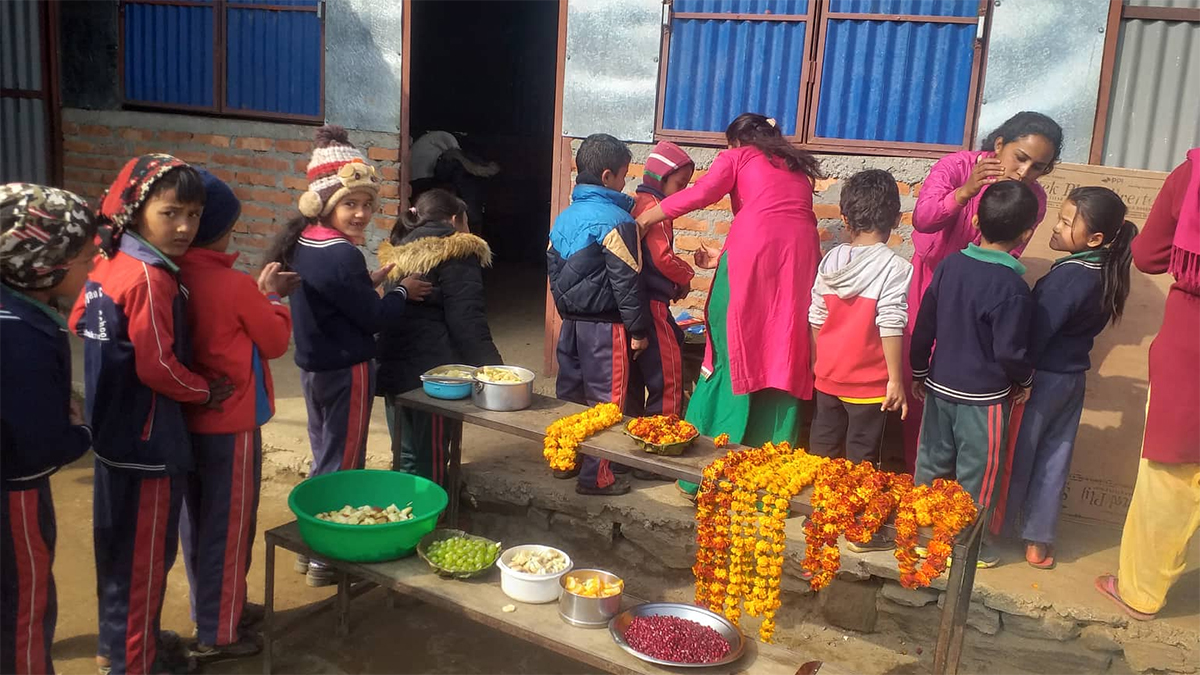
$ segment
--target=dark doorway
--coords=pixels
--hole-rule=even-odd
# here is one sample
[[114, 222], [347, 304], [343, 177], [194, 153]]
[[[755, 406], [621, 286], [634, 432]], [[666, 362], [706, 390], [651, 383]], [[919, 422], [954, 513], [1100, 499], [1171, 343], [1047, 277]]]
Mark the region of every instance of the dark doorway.
[[500, 173], [481, 182], [483, 198], [482, 224], [472, 224], [492, 246], [499, 269], [544, 270], [550, 213], [558, 19], [559, 3], [552, 0], [416, 0], [411, 3], [410, 135], [413, 142], [429, 131], [452, 132], [466, 155], [500, 165]]

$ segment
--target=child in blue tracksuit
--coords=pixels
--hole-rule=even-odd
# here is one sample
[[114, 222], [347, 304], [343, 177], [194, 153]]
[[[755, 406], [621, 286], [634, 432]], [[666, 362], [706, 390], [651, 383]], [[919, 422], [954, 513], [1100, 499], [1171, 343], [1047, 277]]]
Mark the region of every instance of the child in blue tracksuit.
[[0, 372], [0, 543], [0, 673], [54, 673], [50, 649], [54, 637], [57, 609], [55, 584], [51, 569], [55, 553], [56, 525], [49, 478], [57, 469], [83, 456], [91, 445], [92, 431], [84, 422], [80, 408], [71, 398], [71, 359], [65, 319], [56, 307], [73, 302], [85, 282], [95, 251], [96, 222], [85, 201], [73, 193], [49, 187], [17, 183], [0, 186]]
[[1138, 227], [1125, 219], [1126, 206], [1116, 193], [1105, 187], [1079, 187], [1070, 192], [1062, 207], [1050, 241], [1050, 248], [1065, 253], [1037, 283], [1032, 291], [1035, 304], [1030, 342], [1030, 360], [1036, 366], [1031, 395], [1024, 412], [1014, 451], [1004, 523], [1008, 532], [1018, 532], [1025, 543], [1026, 562], [1035, 568], [1048, 569], [1055, 565], [1053, 547], [1061, 501], [1084, 403], [1086, 374], [1095, 337], [1110, 323], [1120, 319], [1130, 287], [1131, 244]]
[[[350, 144], [345, 129], [331, 125], [317, 129], [315, 148], [308, 169], [309, 190], [299, 199], [300, 217], [294, 218], [280, 235], [267, 257], [268, 262], [277, 262], [300, 275], [301, 283], [291, 297], [295, 354], [308, 411], [308, 429], [313, 456], [310, 476], [363, 467], [375, 384], [375, 335], [382, 327], [401, 320], [408, 299], [419, 300], [429, 293], [430, 285], [414, 276], [407, 278], [381, 298], [375, 289], [385, 280], [389, 266], [370, 274], [358, 245], [365, 243], [365, 233], [376, 210], [380, 181], [373, 166], [366, 163], [363, 154]], [[301, 557], [295, 569], [306, 572], [309, 586], [331, 585], [333, 577], [321, 563]]]
[[[577, 184], [572, 193], [572, 204], [557, 217], [550, 235], [548, 270], [552, 295], [563, 322], [557, 348], [559, 372], [555, 390], [558, 398], [584, 405], [612, 402], [624, 406], [631, 360], [647, 348], [651, 323], [641, 275], [641, 251], [638, 229], [630, 213], [635, 200], [621, 192], [632, 155], [624, 144], [608, 134], [593, 134], [580, 145], [575, 159], [578, 170]], [[578, 472], [556, 472], [556, 477], [567, 478], [578, 474], [577, 493], [591, 495], [614, 495], [629, 492], [628, 481], [616, 479], [608, 461], [584, 456]]]
[[94, 430], [95, 469], [93, 526], [99, 612], [98, 664], [116, 674], [158, 672], [166, 655], [158, 652], [159, 622], [168, 573], [176, 555], [184, 477], [192, 466], [193, 457], [181, 403], [217, 406], [232, 393], [232, 386], [224, 378], [210, 381], [188, 368], [191, 354], [184, 307], [186, 291], [181, 287], [174, 257], [183, 255], [192, 243], [206, 196], [198, 173], [182, 161], [167, 155], [146, 155], [128, 161], [100, 204], [100, 215], [109, 227], [101, 230], [104, 259], [98, 260], [71, 314], [70, 324], [84, 340], [87, 411]]
[[[939, 478], [956, 479], [980, 507], [980, 517], [986, 518], [996, 498], [994, 492], [1004, 465], [1005, 434], [1012, 399], [1025, 400], [1034, 374], [1027, 353], [1033, 304], [1029, 288], [1021, 277], [1025, 269], [1009, 252], [1029, 240], [1036, 225], [1038, 202], [1030, 188], [1014, 180], [993, 184], [982, 197], [975, 220], [981, 233], [981, 245], [970, 244], [964, 251], [950, 256], [939, 265], [920, 307], [913, 333], [910, 356], [914, 376], [913, 395], [925, 403], [914, 481], [920, 486]], [[979, 553], [979, 565], [990, 568], [999, 561], [986, 543]]]

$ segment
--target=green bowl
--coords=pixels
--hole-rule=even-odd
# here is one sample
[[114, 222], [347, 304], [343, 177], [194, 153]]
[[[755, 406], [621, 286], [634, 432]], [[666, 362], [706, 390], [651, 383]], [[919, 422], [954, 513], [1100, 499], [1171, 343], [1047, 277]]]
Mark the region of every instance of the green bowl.
[[428, 550], [431, 544], [437, 541], [461, 537], [465, 539], [482, 541], [491, 544], [501, 543], [479, 536], [470, 534], [462, 530], [445, 528], [447, 529], [436, 529], [423, 537], [417, 547], [417, 553], [439, 576], [460, 579], [466, 579], [480, 575], [491, 570], [502, 552], [503, 546], [499, 548], [493, 558], [480, 568], [476, 570], [466, 571], [455, 571], [439, 566], [428, 557]]
[[[354, 562], [378, 562], [398, 559], [411, 555], [422, 538], [436, 527], [438, 518], [448, 505], [448, 495], [442, 487], [427, 479], [409, 474], [383, 470], [347, 470], [309, 478], [295, 487], [289, 495], [288, 504], [296, 516], [302, 539], [313, 551], [330, 558]], [[411, 501], [414, 518], [402, 522], [373, 525], [349, 525], [320, 520], [315, 514], [340, 509], [347, 505], [354, 507], [368, 505], [384, 507], [394, 503], [402, 509]]]

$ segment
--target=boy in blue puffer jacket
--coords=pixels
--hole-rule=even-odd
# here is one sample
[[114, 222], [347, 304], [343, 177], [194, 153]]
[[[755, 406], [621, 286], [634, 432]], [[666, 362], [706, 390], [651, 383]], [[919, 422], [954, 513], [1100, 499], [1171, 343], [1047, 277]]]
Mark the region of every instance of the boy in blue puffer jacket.
[[[638, 228], [630, 213], [635, 199], [622, 193], [632, 154], [624, 144], [608, 134], [593, 134], [583, 141], [576, 154], [578, 174], [570, 206], [557, 217], [550, 235], [548, 270], [552, 295], [563, 322], [557, 348], [559, 372], [555, 391], [558, 398], [584, 405], [611, 402], [624, 405], [631, 360], [648, 347], [647, 335], [651, 325], [647, 302], [640, 277], [641, 261]], [[578, 477], [576, 492], [587, 495], [617, 495], [629, 492], [629, 482], [616, 480], [608, 461], [584, 456], [581, 469], [555, 472], [556, 478]]]

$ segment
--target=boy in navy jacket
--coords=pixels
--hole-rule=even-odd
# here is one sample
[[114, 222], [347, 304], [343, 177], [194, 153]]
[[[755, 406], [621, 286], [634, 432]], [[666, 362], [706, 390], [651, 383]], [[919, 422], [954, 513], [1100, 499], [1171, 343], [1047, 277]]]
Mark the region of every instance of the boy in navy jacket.
[[192, 242], [204, 204], [205, 189], [196, 171], [174, 156], [157, 154], [134, 158], [126, 164], [102, 200], [99, 214], [109, 227], [101, 231], [103, 258], [97, 262], [72, 312], [70, 324], [85, 341], [85, 381], [88, 416], [95, 430], [94, 535], [99, 613], [98, 663], [115, 674], [157, 672], [159, 622], [167, 576], [177, 552], [179, 516], [185, 476], [192, 466], [192, 452], [181, 403], [217, 406], [233, 392], [228, 380], [209, 381], [189, 369], [190, 351], [184, 306], [186, 291], [180, 284], [173, 256], [182, 256]]
[[71, 400], [71, 359], [65, 320], [56, 308], [59, 302], [73, 303], [85, 281], [95, 249], [95, 221], [84, 200], [72, 193], [49, 187], [17, 183], [0, 186], [0, 370], [4, 373], [0, 383], [0, 673], [54, 673], [50, 650], [56, 625], [56, 591], [51, 569], [55, 552], [56, 526], [49, 478], [56, 470], [86, 454], [93, 437], [77, 404]]
[[[914, 375], [913, 394], [925, 403], [914, 481], [925, 485], [937, 478], [954, 478], [972, 495], [984, 518], [993, 504], [998, 477], [1004, 466], [1005, 439], [1011, 403], [1026, 400], [1034, 372], [1027, 353], [1033, 307], [1032, 294], [1021, 276], [1026, 270], [1009, 252], [1030, 240], [1037, 220], [1038, 201], [1029, 188], [1019, 182], [1007, 181], [991, 185], [982, 197], [975, 221], [981, 232], [981, 242], [945, 259], [938, 267], [923, 300], [913, 331], [910, 356]], [[992, 567], [999, 561], [986, 545], [980, 552], [979, 566]]]
[[[651, 323], [641, 276], [641, 250], [638, 229], [630, 213], [635, 200], [621, 192], [632, 155], [624, 144], [608, 134], [594, 134], [583, 141], [576, 155], [577, 184], [572, 193], [572, 204], [557, 217], [550, 235], [548, 270], [551, 290], [562, 324], [557, 350], [559, 372], [555, 390], [558, 398], [585, 405], [609, 402], [625, 405], [631, 354], [634, 359], [647, 348]], [[577, 493], [591, 495], [615, 495], [629, 492], [629, 482], [616, 480], [608, 461], [584, 456], [579, 471], [555, 472], [556, 477], [569, 478], [578, 473]]]

